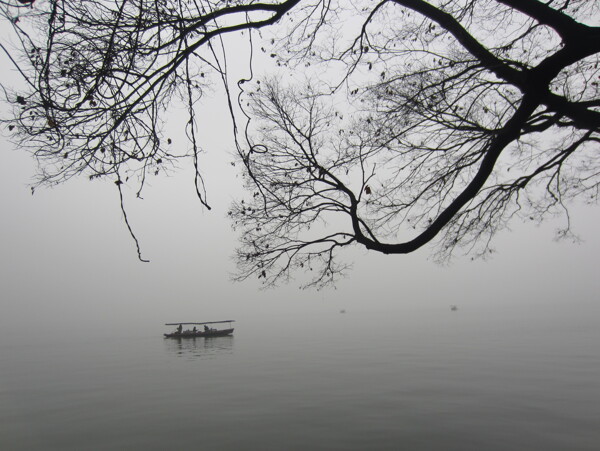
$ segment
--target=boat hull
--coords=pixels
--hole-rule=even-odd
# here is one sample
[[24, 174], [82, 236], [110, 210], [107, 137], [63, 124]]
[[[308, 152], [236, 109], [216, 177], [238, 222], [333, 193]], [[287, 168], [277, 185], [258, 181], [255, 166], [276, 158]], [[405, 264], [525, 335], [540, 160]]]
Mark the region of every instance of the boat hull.
[[204, 337], [204, 338], [213, 337], [224, 336], [231, 335], [235, 329], [231, 328], [229, 329], [216, 330], [208, 331], [186, 332], [180, 332], [182, 333], [177, 332], [165, 334], [164, 335], [165, 338], [195, 338]]

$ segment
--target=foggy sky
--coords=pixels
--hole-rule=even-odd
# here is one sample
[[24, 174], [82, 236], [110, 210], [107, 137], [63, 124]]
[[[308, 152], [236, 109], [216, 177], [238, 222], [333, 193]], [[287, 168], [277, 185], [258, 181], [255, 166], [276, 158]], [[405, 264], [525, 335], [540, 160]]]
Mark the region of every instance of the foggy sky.
[[[336, 312], [343, 308], [348, 312], [377, 311], [385, 312], [412, 309], [448, 309], [450, 303], [469, 310], [534, 309], [557, 305], [592, 306], [598, 304], [599, 281], [597, 259], [600, 249], [600, 237], [597, 232], [600, 215], [598, 207], [572, 206], [573, 229], [583, 238], [582, 244], [553, 240], [555, 228], [564, 223], [547, 222], [541, 227], [513, 222], [513, 230], [499, 234], [493, 245], [499, 251], [488, 261], [455, 258], [449, 266], [439, 266], [430, 259], [431, 245], [409, 255], [385, 256], [356, 247], [345, 253], [354, 266], [348, 278], [339, 282], [335, 290], [298, 290], [298, 282], [261, 292], [257, 279], [234, 284], [229, 277], [235, 268], [233, 257], [236, 235], [226, 217], [231, 200], [242, 192], [238, 169], [231, 166], [233, 142], [230, 136], [231, 124], [223, 103], [209, 98], [199, 117], [206, 153], [200, 157], [212, 211], [205, 210], [194, 194], [193, 175], [188, 169], [150, 179], [141, 200], [135, 199], [136, 185], [124, 185], [129, 219], [139, 239], [143, 255], [150, 263], [138, 262], [135, 246], [121, 217], [117, 188], [109, 181], [88, 181], [84, 176], [52, 189], [38, 189], [33, 197], [28, 186], [35, 172], [35, 161], [8, 142], [5, 136], [0, 138], [0, 207], [2, 212], [0, 266], [0, 335], [23, 329], [43, 331], [57, 329], [80, 331], [90, 327], [117, 332], [133, 325], [160, 331], [164, 322], [242, 319], [253, 315], [270, 316], [293, 321], [296, 314]], [[183, 136], [174, 138], [175, 144], [185, 145]]]

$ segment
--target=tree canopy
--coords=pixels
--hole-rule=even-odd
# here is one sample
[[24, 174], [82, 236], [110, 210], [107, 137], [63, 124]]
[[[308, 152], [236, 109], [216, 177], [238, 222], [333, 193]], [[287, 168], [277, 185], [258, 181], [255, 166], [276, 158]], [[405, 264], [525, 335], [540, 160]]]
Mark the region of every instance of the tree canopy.
[[[147, 176], [187, 157], [195, 168], [197, 194], [208, 207], [198, 159], [199, 145], [196, 118], [203, 91], [218, 79], [224, 82], [235, 127], [236, 150], [244, 171], [248, 197], [235, 203], [228, 214], [243, 236], [238, 250], [239, 280], [255, 275], [271, 285], [287, 279], [296, 271], [310, 271], [309, 285], [322, 286], [332, 282], [348, 267], [337, 251], [353, 244], [387, 254], [407, 254], [430, 243], [437, 258], [448, 259], [459, 249], [478, 257], [489, 253], [492, 236], [516, 217], [538, 221], [561, 213], [566, 218], [562, 236], [570, 233], [567, 207], [574, 198], [596, 203], [599, 188], [600, 76], [600, 0], [424, 0], [350, 1], [306, 0], [259, 2], [250, 1], [24, 0], [0, 2], [20, 41], [18, 50], [3, 46], [27, 82], [24, 91], [5, 90], [6, 99], [13, 105], [13, 116], [4, 121], [22, 147], [31, 151], [40, 163], [39, 184], [58, 184], [76, 175], [111, 179], [119, 189], [126, 178], [136, 176], [141, 191]], [[186, 106], [188, 147], [176, 144], [164, 134], [165, 112], [176, 101]], [[236, 32], [247, 43], [248, 73], [235, 80], [225, 58], [233, 51], [223, 37]]]

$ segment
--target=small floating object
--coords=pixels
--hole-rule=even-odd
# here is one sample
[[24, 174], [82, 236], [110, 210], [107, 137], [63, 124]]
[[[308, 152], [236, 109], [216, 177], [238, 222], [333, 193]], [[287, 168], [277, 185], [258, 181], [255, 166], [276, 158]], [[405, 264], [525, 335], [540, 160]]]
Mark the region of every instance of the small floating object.
[[458, 309], [459, 308], [455, 305], [451, 305], [450, 308], [451, 311], [457, 311]]
[[338, 312], [342, 314], [346, 313], [346, 310], [345, 309], [342, 309]]
[[[194, 322], [168, 323], [164, 324], [167, 326], [177, 326], [176, 331], [171, 333], [165, 333], [164, 338], [182, 338], [213, 337], [232, 335], [234, 330], [230, 324], [236, 320], [223, 320], [225, 321], [202, 322], [198, 323]], [[217, 329], [207, 326], [210, 324], [218, 324], [220, 323], [229, 323], [229, 327], [225, 329]], [[194, 325], [193, 329], [182, 330], [184, 325]], [[204, 329], [197, 329], [197, 325], [204, 325]]]

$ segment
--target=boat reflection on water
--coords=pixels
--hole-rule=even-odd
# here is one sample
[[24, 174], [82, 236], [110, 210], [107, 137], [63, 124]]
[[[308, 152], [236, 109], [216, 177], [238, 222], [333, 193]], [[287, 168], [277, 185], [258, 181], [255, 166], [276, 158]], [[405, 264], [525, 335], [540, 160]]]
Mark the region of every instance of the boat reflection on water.
[[170, 352], [175, 352], [178, 356], [192, 358], [215, 358], [221, 355], [232, 354], [233, 350], [234, 336], [217, 336], [219, 337], [193, 338], [172, 338], [168, 340], [164, 340], [165, 345]]

